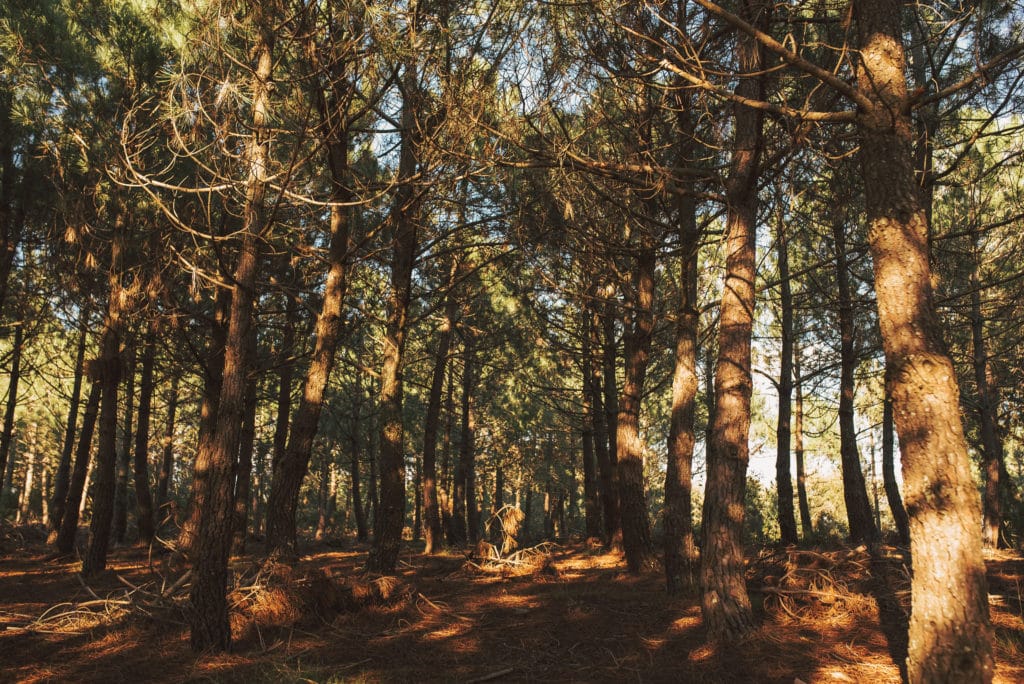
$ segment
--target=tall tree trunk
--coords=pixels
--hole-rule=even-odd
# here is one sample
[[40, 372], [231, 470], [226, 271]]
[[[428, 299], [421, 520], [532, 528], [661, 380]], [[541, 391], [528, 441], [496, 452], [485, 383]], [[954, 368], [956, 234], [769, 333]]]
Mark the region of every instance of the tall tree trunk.
[[1000, 530], [1003, 520], [1003, 484], [1001, 476], [1005, 468], [1003, 461], [1003, 445], [999, 433], [997, 414], [1000, 401], [998, 388], [992, 381], [988, 352], [985, 340], [984, 322], [981, 306], [981, 289], [979, 276], [980, 262], [978, 239], [975, 234], [973, 252], [974, 260], [970, 280], [971, 317], [973, 361], [973, 367], [978, 398], [978, 414], [982, 447], [982, 471], [984, 476], [982, 537], [984, 545], [989, 548], [998, 548], [1000, 540]]
[[65, 510], [55, 544], [58, 551], [62, 553], [70, 553], [74, 547], [82, 501], [89, 469], [92, 441], [101, 399], [102, 385], [96, 377], [91, 377], [91, 382], [75, 457], [75, 462], [64, 507]]
[[584, 347], [583, 354], [582, 425], [581, 434], [583, 482], [584, 486], [584, 509], [585, 535], [587, 539], [600, 537], [601, 532], [600, 527], [601, 523], [598, 478], [598, 467], [595, 455], [594, 420], [594, 409], [590, 384], [591, 380], [589, 334], [585, 322], [583, 339]]
[[[252, 484], [253, 453], [255, 448], [256, 430], [256, 417], [258, 405], [258, 378], [255, 372], [250, 372], [246, 380], [242, 417], [243, 422], [240, 434], [234, 485], [234, 526], [232, 546], [232, 553], [238, 555], [245, 553], [248, 535], [250, 496]], [[250, 358], [256, 360], [258, 350], [255, 323], [250, 328], [248, 344]]]
[[[749, 452], [750, 402], [752, 389], [751, 366], [751, 341], [755, 300], [756, 253], [755, 234], [758, 204], [757, 190], [763, 144], [763, 112], [737, 105], [734, 118], [735, 128], [731, 166], [726, 186], [727, 215], [725, 244], [726, 271], [720, 311], [719, 348], [715, 377], [715, 409], [708, 460], [704, 506], [701, 569], [702, 613], [710, 637], [735, 641], [753, 629], [753, 619], [744, 579], [744, 555], [742, 541], [744, 499]], [[745, 35], [738, 35], [735, 49], [740, 72], [751, 75], [741, 77], [735, 91], [742, 97], [760, 101], [764, 96], [764, 82], [759, 73], [764, 63], [762, 50], [756, 41]], [[763, 0], [743, 0], [740, 14], [757, 26], [767, 27], [769, 8]]]
[[136, 355], [133, 349], [126, 352], [127, 373], [121, 437], [117, 455], [117, 462], [113, 520], [111, 526], [111, 536], [115, 544], [123, 545], [127, 534], [129, 488], [128, 484], [132, 450], [132, 437], [134, 416]]
[[20, 525], [29, 521], [31, 514], [31, 508], [32, 490], [35, 485], [37, 465], [39, 456], [38, 451], [38, 423], [33, 421], [27, 426], [24, 452], [25, 474], [18, 503], [15, 522]]
[[418, 241], [417, 232], [421, 194], [412, 183], [419, 166], [418, 158], [421, 134], [417, 120], [419, 105], [419, 85], [416, 64], [410, 59], [406, 61], [403, 77], [402, 137], [399, 154], [399, 185], [396, 191], [389, 222], [392, 233], [392, 250], [390, 288], [387, 301], [380, 397], [380, 460], [381, 489], [380, 504], [374, 524], [374, 542], [368, 561], [368, 569], [384, 574], [393, 573], [398, 557], [405, 515], [405, 476], [403, 406], [403, 377], [405, 346], [408, 329], [408, 313]]
[[[840, 389], [839, 407], [840, 449], [844, 497], [851, 542], [855, 544], [874, 542], [878, 536], [874, 525], [857, 443], [854, 409], [855, 372], [857, 361], [855, 342], [855, 314], [847, 261], [845, 228], [842, 215], [836, 215], [831, 218], [834, 243], [840, 339]], [[837, 189], [841, 182], [837, 177], [832, 180], [833, 191]]]
[[655, 253], [651, 245], [644, 245], [637, 254], [633, 279], [631, 309], [625, 322], [626, 331], [623, 348], [625, 370], [616, 430], [617, 462], [623, 545], [629, 572], [638, 573], [649, 562], [653, 554], [644, 484], [643, 461], [644, 446], [638, 430], [644, 383], [648, 366], [653, 329], [654, 272], [656, 263]]
[[664, 541], [666, 581], [668, 594], [676, 595], [696, 588], [698, 555], [693, 531], [692, 508], [692, 465], [695, 442], [694, 422], [698, 384], [697, 369], [697, 341], [699, 321], [697, 286], [699, 243], [695, 201], [692, 196], [682, 196], [679, 201], [679, 236], [684, 255], [677, 312], [675, 351], [665, 484]]
[[294, 553], [296, 545], [296, 513], [301, 485], [306, 475], [323, 405], [324, 394], [334, 365], [336, 350], [341, 338], [344, 300], [346, 289], [346, 260], [349, 252], [350, 210], [346, 205], [353, 197], [347, 186], [349, 138], [347, 127], [347, 105], [350, 98], [350, 85], [339, 63], [329, 64], [331, 96], [328, 100], [320, 87], [318, 101], [331, 178], [330, 235], [328, 254], [328, 269], [323, 298], [315, 329], [316, 340], [283, 459], [275, 461], [268, 505], [267, 532], [267, 551]]
[[361, 496], [360, 457], [360, 427], [362, 423], [359, 414], [359, 409], [361, 404], [362, 392], [360, 377], [357, 372], [355, 383], [353, 413], [349, 435], [351, 452], [350, 461], [351, 490], [354, 514], [357, 528], [357, 540], [366, 541], [368, 537], [368, 529], [365, 511]]
[[858, 117], [870, 247], [874, 265], [877, 305], [900, 449], [908, 504], [913, 568], [907, 668], [910, 682], [991, 681], [994, 670], [992, 635], [988, 613], [987, 583], [982, 552], [980, 499], [974, 484], [961, 421], [956, 373], [942, 341], [941, 326], [934, 307], [928, 251], [928, 227], [915, 182], [912, 155], [914, 132], [907, 110], [906, 65], [902, 42], [902, 3], [897, 0], [858, 0], [854, 4], [861, 56], [857, 71], [858, 84], [870, 107], [862, 107]]
[[173, 479], [174, 463], [174, 438], [178, 397], [178, 375], [172, 375], [171, 386], [168, 394], [166, 424], [162, 444], [161, 466], [158, 474], [156, 508], [158, 518], [161, 522], [168, 515], [164, 508], [169, 502], [170, 483]]
[[895, 475], [894, 454], [894, 427], [893, 408], [891, 399], [886, 395], [883, 405], [882, 438], [882, 456], [883, 482], [888, 502], [893, 516], [900, 542], [906, 547], [910, 544], [909, 521], [907, 512], [904, 506]]
[[83, 312], [76, 355], [75, 373], [60, 462], [54, 479], [53, 492], [49, 507], [48, 526], [49, 530], [48, 543], [54, 543], [61, 526], [69, 485], [72, 455], [74, 448], [83, 379], [85, 372], [85, 353], [87, 337], [86, 317]]
[[[273, 436], [272, 470], [276, 471], [286, 452], [291, 414], [291, 400], [294, 369], [295, 365], [292, 358], [295, 348], [295, 329], [298, 312], [298, 306], [294, 297], [289, 296], [286, 308], [285, 321], [281, 345], [277, 358], [279, 380], [276, 405], [275, 429]], [[271, 524], [268, 516], [268, 532]]]
[[138, 419], [135, 436], [134, 455], [134, 480], [137, 510], [137, 523], [139, 535], [139, 544], [148, 547], [153, 541], [155, 533], [153, 507], [149, 478], [149, 459], [150, 423], [152, 408], [152, 399], [155, 385], [154, 374], [157, 325], [155, 321], [151, 325], [144, 342], [138, 411]]
[[234, 275], [222, 384], [214, 434], [208, 450], [196, 456], [196, 500], [199, 516], [190, 612], [191, 645], [194, 650], [227, 650], [231, 638], [226, 597], [228, 573], [227, 569], [233, 526], [233, 480], [250, 361], [249, 337], [254, 305], [256, 271], [259, 258], [258, 239], [265, 229], [264, 201], [270, 155], [270, 138], [266, 128], [270, 121], [269, 108], [273, 59], [272, 52], [274, 39], [271, 18], [260, 8], [254, 10], [257, 39], [253, 52], [256, 64], [252, 89], [252, 127], [246, 155], [249, 168], [243, 214], [242, 242]]
[[475, 544], [479, 539], [479, 516], [477, 506], [475, 457], [475, 413], [474, 398], [477, 373], [474, 343], [471, 334], [467, 331], [464, 337], [464, 360], [462, 406], [462, 426], [459, 459], [464, 478], [464, 506], [466, 513], [468, 543]]
[[[14, 460], [11, 455], [15, 424], [15, 415], [17, 406], [18, 390], [21, 374], [21, 361], [24, 343], [24, 325], [21, 321], [14, 325], [14, 337], [11, 355], [11, 369], [8, 384], [8, 395], [5, 408], [2, 434], [0, 434], [0, 474], [6, 473], [9, 462]], [[0, 508], [2, 508], [6, 490], [2, 490], [0, 494]]]
[[797, 473], [797, 492], [802, 534], [805, 541], [813, 537], [813, 522], [810, 514], [806, 482], [805, 461], [803, 438], [803, 380], [801, 375], [800, 356], [799, 348], [794, 338], [793, 355], [793, 371], [795, 378], [795, 391], [793, 425], [793, 444]]
[[607, 541], [609, 548], [617, 550], [622, 549], [622, 526], [618, 460], [618, 390], [616, 376], [616, 366], [618, 351], [615, 330], [614, 302], [610, 298], [614, 296], [609, 287], [609, 296], [601, 322], [603, 335], [602, 346], [602, 369], [603, 373], [602, 386], [608, 444], [608, 456], [610, 479], [608, 490], [615, 499], [610, 511], [606, 507], [606, 519]]
[[590, 342], [586, 360], [589, 370], [589, 389], [593, 410], [592, 419], [602, 516], [602, 529], [604, 542], [608, 547], [612, 546], [620, 528], [620, 521], [618, 503], [618, 493], [615, 484], [613, 457], [609, 450], [609, 430], [608, 418], [604, 405], [604, 382], [603, 365], [595, 355], [597, 349], [603, 349], [600, 317], [594, 308], [590, 308], [587, 332]]
[[86, 576], [101, 572], [105, 569], [113, 518], [116, 483], [118, 398], [123, 359], [121, 349], [124, 321], [124, 304], [126, 297], [121, 281], [125, 255], [127, 235], [126, 217], [123, 208], [117, 208], [114, 220], [108, 281], [108, 303], [101, 345], [101, 355], [99, 360], [100, 380], [103, 386], [98, 425], [98, 438], [93, 489], [93, 510], [90, 525], [90, 542], [83, 561], [82, 573]]
[[459, 260], [453, 257], [449, 275], [448, 290], [446, 294], [445, 313], [438, 339], [425, 419], [423, 454], [423, 485], [422, 489], [425, 541], [424, 553], [431, 554], [438, 550], [442, 542], [442, 532], [441, 517], [438, 505], [436, 453], [438, 433], [440, 424], [442, 394], [456, 314], [457, 301], [452, 291], [459, 269]]
[[778, 419], [776, 433], [777, 448], [776, 467], [780, 540], [783, 545], [797, 544], [799, 540], [794, 512], [794, 496], [791, 469], [791, 427], [793, 376], [793, 300], [788, 261], [788, 240], [784, 218], [780, 216], [777, 220], [776, 248], [780, 287], [781, 331], [780, 376], [778, 387]]

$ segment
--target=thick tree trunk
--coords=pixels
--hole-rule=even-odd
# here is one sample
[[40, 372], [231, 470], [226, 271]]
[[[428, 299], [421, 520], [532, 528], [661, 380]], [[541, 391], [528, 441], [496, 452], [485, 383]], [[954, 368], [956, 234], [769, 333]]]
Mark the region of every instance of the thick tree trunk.
[[111, 538], [116, 545], [123, 545], [126, 537], [128, 520], [129, 474], [131, 467], [132, 445], [132, 436], [134, 424], [135, 381], [136, 359], [134, 350], [129, 350], [125, 354], [128, 358], [126, 364], [127, 373], [121, 436], [117, 454], [117, 461], [113, 519], [111, 525]]
[[651, 559], [653, 553], [644, 484], [643, 461], [644, 446], [639, 431], [640, 412], [644, 385], [649, 359], [653, 328], [654, 273], [656, 262], [654, 250], [649, 246], [644, 246], [636, 257], [631, 308], [625, 322], [624, 359], [625, 373], [618, 414], [616, 440], [623, 545], [629, 572], [638, 573]]
[[153, 506], [149, 480], [149, 460], [150, 422], [152, 410], [152, 399], [155, 385], [154, 378], [155, 354], [157, 327], [153, 322], [144, 342], [138, 411], [138, 419], [135, 436], [134, 455], [134, 480], [137, 510], [137, 522], [140, 546], [149, 546], [153, 541], [155, 533]]
[[941, 338], [941, 325], [934, 309], [927, 241], [928, 227], [914, 179], [912, 152], [914, 133], [906, 108], [905, 58], [902, 43], [902, 3], [897, 0], [859, 0], [853, 3], [860, 41], [859, 88], [870, 103], [858, 116], [870, 246], [874, 264], [878, 313], [886, 359], [888, 383], [900, 445], [910, 524], [913, 570], [907, 670], [911, 682], [991, 681], [995, 670], [981, 535], [981, 509], [962, 428], [956, 374]]
[[69, 553], [73, 550], [78, 527], [79, 515], [89, 469], [91, 446], [101, 399], [102, 386], [97, 377], [92, 379], [76, 452], [75, 461], [64, 506], [65, 510], [55, 544], [60, 553]]
[[[701, 569], [702, 612], [709, 635], [714, 639], [737, 640], [753, 629], [753, 618], [744, 580], [743, 511], [749, 453], [750, 402], [752, 389], [751, 366], [751, 342], [755, 296], [756, 257], [755, 232], [758, 205], [757, 190], [763, 141], [763, 112], [737, 105], [731, 166], [726, 187], [727, 214], [725, 246], [726, 271], [720, 311], [719, 346], [715, 377], [715, 410], [708, 458], [703, 521]], [[759, 73], [764, 61], [761, 47], [750, 36], [737, 36], [736, 53], [741, 73]], [[767, 26], [769, 7], [761, 0], [743, 0], [740, 13], [757, 26]], [[741, 76], [736, 94], [755, 100], [764, 98], [764, 85], [761, 75]]]
[[793, 314], [793, 301], [788, 258], [788, 239], [786, 232], [785, 219], [780, 217], [778, 221], [776, 240], [777, 260], [780, 282], [781, 336], [778, 422], [776, 432], [777, 446], [776, 467], [780, 540], [783, 545], [797, 544], [799, 540], [794, 512], [794, 496], [791, 469], [791, 426], [793, 379], [793, 337], [794, 333]]
[[[11, 369], [8, 384], [8, 395], [5, 407], [3, 426], [3, 431], [0, 435], [0, 474], [6, 473], [9, 462], [13, 460], [11, 455], [15, 423], [15, 414], [17, 406], [18, 390], [21, 374], [21, 361], [24, 343], [24, 324], [20, 322], [14, 326], [14, 337], [11, 355]], [[2, 506], [7, 491], [3, 489], [0, 493], [0, 506]]]
[[83, 312], [76, 357], [75, 373], [61, 457], [53, 484], [53, 494], [50, 502], [48, 520], [49, 533], [48, 542], [54, 543], [59, 532], [64, 513], [70, 478], [72, 456], [74, 448], [83, 379], [85, 372], [85, 354], [87, 335], [87, 327], [85, 323], [85, 315]]
[[253, 125], [246, 155], [249, 165], [240, 249], [234, 275], [222, 383], [213, 438], [205, 452], [200, 451], [196, 460], [196, 501], [199, 517], [194, 557], [194, 579], [190, 596], [191, 647], [195, 650], [227, 650], [231, 638], [226, 597], [229, 558], [233, 523], [233, 481], [250, 362], [249, 339], [255, 295], [255, 282], [259, 253], [258, 240], [265, 227], [264, 200], [269, 160], [269, 100], [271, 87], [273, 34], [269, 19], [257, 10], [256, 27], [258, 34], [254, 52], [256, 66], [252, 88]]
[[99, 363], [100, 381], [103, 385], [98, 426], [98, 438], [93, 489], [93, 510], [90, 525], [90, 542], [83, 561], [82, 573], [86, 576], [101, 572], [105, 569], [112, 524], [116, 484], [118, 396], [123, 362], [121, 345], [124, 323], [124, 303], [126, 298], [121, 281], [126, 245], [126, 216], [119, 210], [114, 221], [108, 277], [109, 297], [102, 338]]
[[692, 508], [692, 465], [695, 442], [694, 422], [698, 384], [697, 369], [697, 342], [699, 319], [697, 288], [699, 238], [696, 217], [696, 202], [687, 195], [679, 200], [679, 238], [685, 254], [680, 282], [680, 295], [677, 312], [675, 355], [667, 455], [667, 465], [665, 485], [664, 542], [666, 580], [668, 594], [676, 595], [696, 588], [698, 555], [693, 531]]

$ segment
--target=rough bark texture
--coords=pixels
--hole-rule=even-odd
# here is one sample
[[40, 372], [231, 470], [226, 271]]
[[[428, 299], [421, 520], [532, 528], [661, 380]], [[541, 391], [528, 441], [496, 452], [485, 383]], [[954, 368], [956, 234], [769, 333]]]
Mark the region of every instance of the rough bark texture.
[[653, 314], [655, 255], [653, 249], [645, 245], [637, 255], [631, 291], [631, 307], [625, 323], [626, 332], [623, 348], [625, 373], [618, 414], [616, 435], [619, 494], [623, 545], [629, 570], [636, 574], [649, 562], [653, 554], [644, 484], [643, 463], [644, 445], [639, 432], [640, 413], [643, 390], [649, 359], [654, 319]]
[[[857, 353], [855, 345], [855, 313], [847, 260], [845, 226], [841, 215], [832, 218], [832, 230], [834, 243], [840, 341], [840, 393], [838, 410], [840, 434], [840, 449], [844, 498], [851, 542], [855, 544], [875, 542], [877, 538], [877, 531], [874, 525], [857, 443], [854, 410], [855, 373], [857, 362]], [[839, 183], [833, 180], [834, 189]]]
[[117, 417], [119, 388], [122, 369], [121, 343], [124, 325], [123, 310], [126, 298], [121, 281], [126, 243], [126, 228], [124, 212], [118, 211], [114, 220], [108, 276], [109, 296], [102, 337], [100, 358], [98, 362], [100, 381], [103, 386], [98, 423], [98, 438], [93, 489], [93, 509], [90, 524], [90, 542], [83, 560], [82, 572], [85, 576], [102, 572], [105, 568], [112, 524], [115, 489], [115, 470], [117, 458]]
[[900, 445], [910, 527], [913, 573], [907, 668], [910, 682], [988, 682], [993, 678], [994, 665], [984, 562], [982, 554], [980, 500], [973, 481], [961, 420], [956, 374], [941, 338], [941, 326], [934, 309], [927, 241], [928, 226], [915, 183], [912, 156], [914, 133], [906, 108], [905, 57], [902, 44], [901, 2], [897, 0], [859, 0], [854, 3], [860, 46], [858, 85], [871, 104], [858, 117], [871, 253], [874, 263], [877, 304], [888, 373], [887, 378]]
[[53, 544], [60, 529], [65, 509], [65, 504], [69, 487], [72, 457], [74, 449], [83, 380], [85, 373], [85, 354], [87, 330], [83, 313], [83, 323], [81, 327], [77, 349], [75, 373], [61, 457], [53, 484], [53, 492], [48, 511], [49, 542]]
[[784, 217], [779, 217], [776, 237], [777, 259], [780, 282], [781, 331], [780, 374], [778, 388], [779, 403], [776, 433], [777, 446], [776, 467], [780, 542], [785, 545], [798, 543], [797, 525], [794, 513], [794, 495], [791, 470], [791, 430], [793, 375], [793, 340], [794, 330], [792, 289], [790, 279], [788, 256], [788, 242]]
[[[704, 508], [701, 571], [702, 612], [709, 635], [714, 639], [737, 640], [753, 629], [753, 619], [744, 579], [744, 557], [742, 541], [744, 495], [749, 454], [750, 401], [752, 389], [751, 366], [751, 341], [755, 295], [755, 227], [758, 207], [757, 190], [763, 138], [762, 131], [763, 113], [737, 105], [731, 166], [726, 186], [727, 213], [725, 247], [726, 271], [721, 304], [715, 383], [715, 407], [708, 458]], [[737, 37], [736, 53], [741, 72], [759, 72], [763, 63], [762, 48], [746, 34]], [[743, 0], [740, 14], [760, 27], [766, 25], [769, 11], [763, 0]], [[741, 76], [736, 94], [761, 101], [765, 93], [761, 76]]]
[[589, 389], [593, 411], [592, 418], [594, 439], [595, 455], [597, 461], [599, 488], [602, 512], [602, 531], [605, 544], [611, 546], [620, 528], [617, 490], [615, 486], [614, 465], [609, 449], [609, 426], [604, 406], [603, 375], [602, 365], [594, 354], [598, 349], [602, 349], [600, 333], [600, 316], [594, 311], [590, 311], [590, 323], [588, 331], [590, 339], [588, 362], [590, 369], [590, 380]]
[[140, 545], [149, 546], [153, 541], [155, 532], [153, 506], [149, 480], [149, 460], [150, 422], [152, 410], [152, 399], [155, 385], [154, 378], [156, 334], [155, 326], [151, 326], [144, 343], [137, 422], [135, 435], [134, 454], [134, 480], [137, 511], [138, 540]]
[[265, 227], [264, 203], [270, 144], [266, 128], [269, 122], [269, 100], [271, 87], [273, 34], [269, 19], [256, 10], [257, 41], [253, 51], [256, 65], [252, 87], [253, 125], [246, 155], [249, 164], [240, 251], [235, 270], [221, 389], [213, 438], [196, 459], [196, 494], [199, 516], [194, 556], [194, 579], [190, 596], [190, 639], [193, 650], [227, 650], [231, 638], [226, 597], [229, 552], [232, 539], [234, 466], [237, 455], [249, 365], [249, 331], [252, 320], [255, 280], [259, 252], [257, 240]]
[[694, 422], [698, 384], [697, 367], [697, 344], [699, 317], [697, 294], [697, 280], [699, 241], [696, 217], [696, 202], [688, 195], [679, 201], [679, 234], [681, 247], [685, 250], [677, 313], [675, 352], [665, 486], [664, 535], [664, 560], [668, 593], [675, 595], [696, 589], [698, 555], [693, 531], [692, 508], [692, 465], [695, 442]]
[[[275, 459], [268, 503], [267, 530], [267, 552], [294, 553], [297, 541], [296, 514], [301, 486], [308, 470], [314, 440], [317, 433], [326, 388], [334, 365], [336, 351], [342, 335], [343, 310], [346, 287], [346, 262], [349, 249], [350, 208], [333, 204], [330, 209], [328, 269], [321, 307], [315, 326], [315, 343], [283, 458]], [[331, 98], [323, 98], [321, 87], [319, 107], [331, 178], [331, 201], [338, 203], [348, 203], [352, 195], [347, 187], [349, 142], [347, 112], [350, 87], [340, 70], [341, 64], [328, 64], [331, 76]]]
[[404, 358], [412, 280], [418, 241], [417, 231], [420, 195], [411, 182], [418, 169], [419, 134], [417, 122], [419, 85], [416, 68], [410, 60], [405, 66], [403, 83], [402, 138], [399, 156], [399, 175], [401, 183], [396, 192], [389, 221], [392, 233], [392, 249], [390, 287], [387, 301], [380, 397], [381, 430], [380, 435], [380, 503], [374, 523], [374, 543], [367, 562], [370, 570], [386, 574], [393, 573], [398, 556], [405, 514], [404, 426], [402, 420]]
[[65, 503], [65, 511], [55, 544], [58, 551], [62, 553], [69, 553], [73, 550], [78, 526], [81, 505], [88, 475], [92, 440], [100, 405], [102, 386], [95, 378], [91, 384], [87, 400], [72, 473]]

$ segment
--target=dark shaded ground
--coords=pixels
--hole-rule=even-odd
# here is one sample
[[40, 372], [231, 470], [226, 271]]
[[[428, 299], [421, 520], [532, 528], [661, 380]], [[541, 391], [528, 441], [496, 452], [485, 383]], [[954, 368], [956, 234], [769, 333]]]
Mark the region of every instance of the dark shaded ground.
[[[670, 599], [665, 595], [660, 574], [626, 575], [620, 557], [573, 543], [520, 568], [479, 568], [460, 554], [427, 557], [409, 552], [401, 558], [401, 582], [387, 603], [351, 609], [307, 609], [296, 623], [283, 609], [277, 623], [250, 629], [231, 655], [196, 656], [189, 651], [180, 606], [143, 612], [115, 602], [133, 591], [118, 576], [147, 592], [161, 588], [161, 562], [134, 548], [114, 552], [112, 571], [84, 586], [75, 576], [79, 563], [47, 559], [42, 546], [0, 556], [0, 681], [120, 682], [160, 681], [269, 682], [567, 681], [722, 682], [899, 682], [899, 671], [892, 656], [906, 645], [892, 644], [878, 619], [880, 602], [889, 623], [899, 619], [905, 595], [896, 576], [888, 593], [878, 590], [884, 572], [861, 572], [862, 559], [809, 552], [797, 558], [780, 554], [752, 559], [748, 577], [763, 626], [739, 648], [719, 649], [705, 642], [698, 603], [693, 599]], [[1024, 681], [1024, 622], [1021, 617], [1024, 558], [1003, 554], [990, 558], [989, 565], [1000, 682]], [[295, 575], [318, 606], [327, 575], [335, 585], [358, 582], [366, 548], [339, 551], [322, 548], [303, 558]], [[239, 578], [252, 577], [253, 558], [241, 558], [233, 565]], [[252, 589], [245, 605], [275, 608], [267, 596]]]

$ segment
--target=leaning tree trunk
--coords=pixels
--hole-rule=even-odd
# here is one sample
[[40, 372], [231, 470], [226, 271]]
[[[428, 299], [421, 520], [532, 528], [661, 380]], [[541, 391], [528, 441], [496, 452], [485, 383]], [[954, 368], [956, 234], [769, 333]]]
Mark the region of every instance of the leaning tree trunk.
[[101, 399], [102, 386], [98, 378], [91, 378], [92, 382], [87, 400], [72, 473], [64, 506], [65, 510], [55, 544], [58, 551], [62, 553], [69, 553], [73, 550], [78, 527], [79, 515], [89, 469], [91, 446]]
[[122, 368], [121, 342], [124, 324], [124, 301], [126, 297], [121, 281], [126, 245], [126, 221], [123, 210], [119, 210], [114, 220], [114, 232], [111, 248], [110, 266], [108, 274], [109, 297], [99, 360], [100, 380], [103, 386], [99, 418], [99, 429], [93, 488], [93, 512], [90, 524], [90, 543], [83, 561], [82, 573], [86, 576], [104, 571], [105, 567], [114, 511], [116, 480], [118, 395]]
[[349, 227], [350, 209], [345, 205], [351, 201], [352, 194], [347, 187], [349, 138], [347, 128], [347, 103], [350, 97], [348, 83], [336, 67], [331, 67], [332, 96], [329, 100], [321, 95], [318, 103], [324, 132], [331, 182], [330, 235], [328, 254], [328, 270], [321, 308], [315, 326], [316, 341], [283, 457], [274, 462], [268, 506], [267, 529], [267, 551], [294, 554], [297, 542], [296, 515], [301, 485], [306, 475], [323, 405], [325, 391], [334, 365], [336, 350], [341, 339], [346, 278], [346, 261], [349, 250]]
[[150, 421], [152, 409], [152, 399], [155, 385], [154, 378], [155, 354], [157, 326], [155, 321], [151, 324], [144, 343], [138, 412], [134, 450], [134, 480], [137, 510], [137, 522], [140, 546], [149, 546], [153, 541], [155, 534], [153, 504], [149, 480], [149, 461]]
[[[725, 244], [726, 271], [720, 310], [719, 349], [715, 374], [715, 406], [707, 461], [701, 565], [702, 612], [709, 635], [716, 639], [737, 640], [753, 629], [753, 617], [744, 579], [743, 510], [749, 452], [750, 405], [752, 389], [751, 366], [751, 342], [755, 296], [756, 260], [755, 233], [758, 205], [757, 190], [763, 141], [763, 112], [737, 105], [731, 166], [726, 188], [727, 215]], [[740, 34], [735, 48], [741, 73], [758, 74], [764, 64], [762, 50], [754, 39]], [[765, 92], [761, 75], [741, 76], [736, 94], [754, 100], [762, 100]], [[766, 26], [770, 8], [761, 0], [744, 0], [741, 12], [759, 26]]]
[[48, 520], [49, 533], [48, 542], [54, 544], [62, 522], [69, 485], [71, 466], [71, 459], [73, 455], [83, 379], [85, 372], [85, 354], [87, 335], [86, 317], [83, 312], [76, 358], [75, 373], [61, 457], [55, 477], [52, 497], [50, 501]]
[[777, 260], [780, 282], [781, 334], [780, 375], [778, 386], [778, 418], [776, 432], [777, 449], [776, 462], [777, 488], [778, 501], [777, 506], [780, 530], [780, 540], [783, 545], [797, 544], [799, 540], [794, 512], [794, 495], [791, 470], [791, 432], [793, 373], [793, 300], [788, 261], [788, 240], [785, 228], [785, 219], [779, 216], [776, 237]]
[[692, 196], [683, 196], [679, 202], [679, 231], [680, 243], [685, 253], [677, 313], [675, 360], [672, 389], [665, 488], [664, 536], [665, 568], [668, 593], [675, 595], [696, 588], [698, 555], [693, 531], [692, 508], [692, 465], [695, 442], [694, 422], [698, 384], [697, 369], [697, 353], [699, 316], [697, 294], [699, 239], [696, 214], [696, 203]]
[[250, 359], [249, 337], [254, 305], [256, 273], [259, 255], [258, 240], [265, 228], [264, 203], [270, 154], [268, 130], [274, 35], [268, 24], [270, 17], [259, 15], [257, 19], [257, 41], [254, 51], [256, 66], [252, 88], [253, 125], [246, 155], [249, 169], [243, 213], [242, 242], [234, 275], [221, 389], [213, 437], [196, 458], [196, 500], [199, 513], [194, 556], [194, 579], [190, 596], [191, 647], [195, 650], [227, 650], [231, 638], [226, 595], [233, 522], [233, 475], [237, 455]]
[[[844, 498], [849, 526], [850, 539], [854, 544], [869, 543], [876, 540], [877, 534], [872, 517], [872, 511], [866, 488], [856, 436], [854, 413], [855, 370], [857, 362], [857, 354], [855, 346], [855, 314], [847, 261], [845, 228], [841, 214], [832, 217], [832, 230], [834, 243], [840, 341], [840, 393], [838, 410], [840, 434], [840, 450]], [[833, 179], [833, 189], [837, 189], [839, 183]]]
[[854, 5], [860, 43], [859, 88], [871, 107], [863, 107], [858, 117], [870, 247], [874, 263], [876, 298], [886, 360], [888, 383], [900, 445], [910, 525], [913, 570], [907, 670], [911, 682], [989, 682], [993, 677], [994, 661], [981, 533], [981, 511], [962, 427], [956, 373], [944, 345], [934, 305], [927, 245], [928, 227], [914, 180], [912, 150], [914, 131], [906, 107], [905, 57], [902, 44], [902, 3], [898, 0], [858, 0]]

